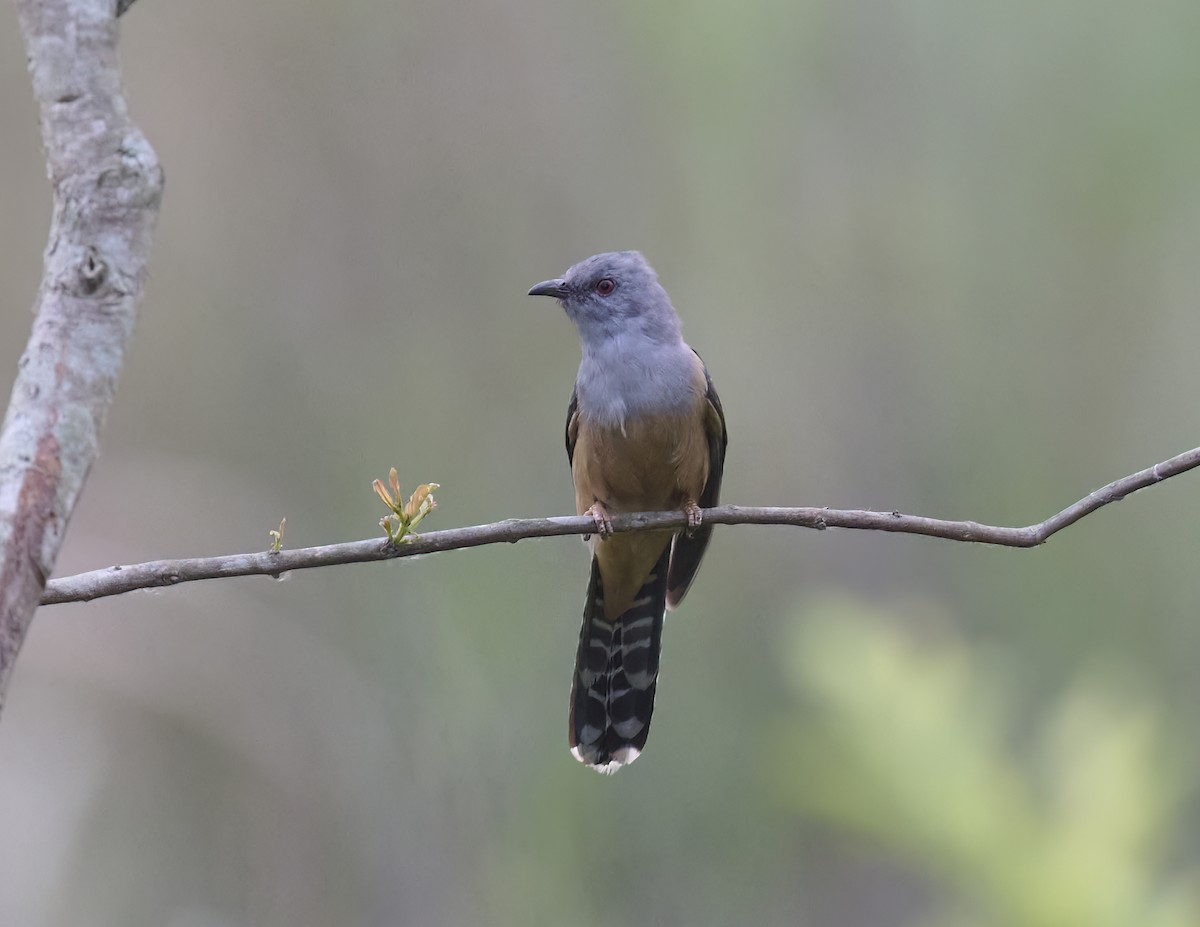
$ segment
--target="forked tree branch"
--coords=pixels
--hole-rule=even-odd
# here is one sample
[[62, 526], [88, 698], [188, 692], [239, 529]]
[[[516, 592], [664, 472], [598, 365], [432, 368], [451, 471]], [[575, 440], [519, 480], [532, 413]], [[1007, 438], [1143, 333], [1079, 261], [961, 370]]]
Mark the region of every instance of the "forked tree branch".
[[134, 324], [164, 180], [154, 152], [128, 115], [119, 79], [115, 0], [17, 0], [16, 5], [40, 121], [54, 205], [32, 333], [22, 357], [0, 436], [0, 703], [16, 658], [57, 557], [70, 515], [98, 449], [98, 434], [111, 401]]
[[[252, 575], [278, 576], [292, 571], [340, 564], [378, 561], [540, 537], [587, 534], [596, 530], [593, 520], [587, 516], [511, 519], [491, 524], [429, 532], [395, 546], [380, 538], [315, 547], [191, 559], [155, 561], [135, 565], [111, 567], [50, 581], [42, 598], [43, 605], [91, 600], [141, 589], [175, 585], [199, 580]], [[1194, 449], [1108, 484], [1040, 523], [1020, 528], [985, 525], [971, 521], [953, 521], [890, 512], [812, 508], [744, 507], [729, 505], [704, 510], [704, 522], [711, 524], [787, 525], [821, 530], [830, 527], [914, 534], [951, 540], [1020, 548], [1034, 547], [1087, 515], [1138, 490], [1200, 466], [1200, 448]], [[613, 527], [616, 532], [685, 527], [685, 517], [680, 511], [613, 515]]]

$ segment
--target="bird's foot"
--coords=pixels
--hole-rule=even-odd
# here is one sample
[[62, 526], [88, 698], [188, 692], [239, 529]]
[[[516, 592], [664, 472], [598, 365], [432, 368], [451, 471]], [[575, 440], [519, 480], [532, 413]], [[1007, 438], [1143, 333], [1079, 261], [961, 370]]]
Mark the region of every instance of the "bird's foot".
[[701, 507], [694, 501], [689, 500], [681, 509], [687, 518], [687, 527], [686, 531], [688, 536], [692, 536], [701, 525], [703, 520], [703, 515]]
[[613, 528], [611, 518], [604, 504], [597, 500], [587, 511], [586, 514], [591, 516], [596, 526], [597, 532], [602, 540], [605, 540], [613, 534]]

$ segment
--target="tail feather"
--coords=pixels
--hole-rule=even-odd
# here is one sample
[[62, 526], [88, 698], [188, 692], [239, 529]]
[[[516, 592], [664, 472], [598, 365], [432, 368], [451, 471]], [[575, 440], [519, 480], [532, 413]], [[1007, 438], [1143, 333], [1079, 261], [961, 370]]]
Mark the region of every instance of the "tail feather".
[[628, 609], [614, 621], [606, 620], [603, 604], [603, 586], [597, 562], [593, 559], [571, 695], [570, 740], [572, 754], [585, 764], [609, 775], [638, 757], [647, 740], [656, 689], [667, 589], [667, 570], [671, 548], [669, 544]]

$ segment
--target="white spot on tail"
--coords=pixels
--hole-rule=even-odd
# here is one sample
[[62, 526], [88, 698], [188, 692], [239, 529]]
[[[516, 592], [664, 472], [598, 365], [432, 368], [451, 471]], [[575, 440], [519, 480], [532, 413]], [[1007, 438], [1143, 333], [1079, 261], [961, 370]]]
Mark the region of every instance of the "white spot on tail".
[[584, 755], [584, 749], [579, 746], [573, 746], [570, 752], [577, 760], [600, 773], [607, 775], [612, 775], [624, 766], [630, 764], [639, 757], [641, 751], [631, 746], [627, 746], [616, 751], [608, 763], [600, 764], [594, 763], [589, 757]]

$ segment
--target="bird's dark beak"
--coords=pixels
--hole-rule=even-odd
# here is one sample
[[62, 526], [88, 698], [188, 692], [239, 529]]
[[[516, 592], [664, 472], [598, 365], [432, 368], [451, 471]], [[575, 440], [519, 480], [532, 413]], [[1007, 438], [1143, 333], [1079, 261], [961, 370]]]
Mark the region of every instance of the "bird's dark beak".
[[562, 279], [551, 279], [537, 284], [528, 291], [528, 295], [533, 296], [549, 296], [561, 299], [567, 295], [566, 281]]

